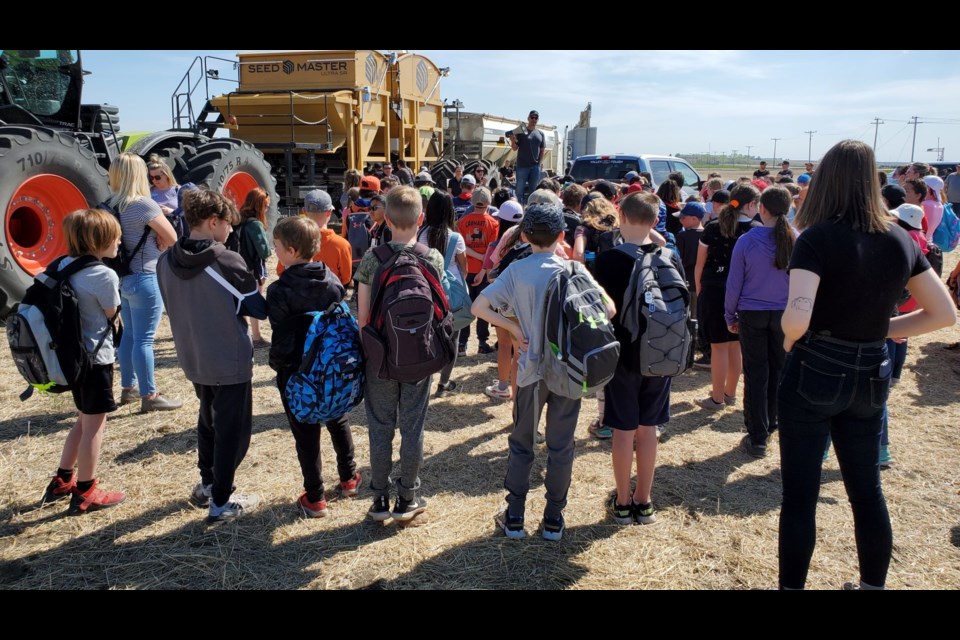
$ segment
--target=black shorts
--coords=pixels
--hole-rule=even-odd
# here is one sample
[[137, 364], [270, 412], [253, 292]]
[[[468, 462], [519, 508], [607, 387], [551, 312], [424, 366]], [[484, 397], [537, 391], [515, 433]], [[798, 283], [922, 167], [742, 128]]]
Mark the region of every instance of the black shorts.
[[117, 406], [114, 400], [113, 389], [114, 366], [112, 363], [104, 365], [94, 365], [80, 384], [71, 390], [76, 408], [81, 412], [88, 415], [104, 414], [116, 411]]
[[725, 287], [709, 285], [704, 285], [698, 296], [698, 317], [703, 334], [709, 343], [716, 344], [739, 341], [738, 335], [729, 332], [724, 315], [725, 295]]
[[655, 426], [667, 423], [670, 418], [670, 395], [672, 379], [667, 377], [645, 377], [618, 366], [613, 378], [604, 389], [604, 409], [603, 424], [617, 430], [634, 431], [641, 425], [648, 426]]

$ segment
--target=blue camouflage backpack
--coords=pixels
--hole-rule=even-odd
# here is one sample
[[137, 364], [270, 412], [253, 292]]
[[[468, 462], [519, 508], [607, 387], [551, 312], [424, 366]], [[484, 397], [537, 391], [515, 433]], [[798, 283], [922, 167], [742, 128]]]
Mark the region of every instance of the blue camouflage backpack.
[[283, 391], [291, 412], [301, 424], [321, 424], [344, 415], [362, 401], [365, 376], [358, 324], [352, 316], [346, 303], [341, 302], [322, 312], [309, 312], [305, 314], [313, 318], [306, 335], [303, 358], [299, 368], [289, 379]]
[[449, 236], [448, 245], [444, 258], [445, 271], [441, 275], [441, 283], [448, 300], [453, 320], [454, 331], [458, 331], [469, 325], [474, 319], [471, 309], [472, 301], [462, 275], [455, 277], [450, 268], [455, 256], [457, 241], [460, 237], [459, 233], [451, 232]]

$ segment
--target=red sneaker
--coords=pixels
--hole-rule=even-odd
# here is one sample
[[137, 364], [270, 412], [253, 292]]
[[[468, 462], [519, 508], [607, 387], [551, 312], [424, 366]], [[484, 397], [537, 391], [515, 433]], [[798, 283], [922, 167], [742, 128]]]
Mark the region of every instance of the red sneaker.
[[363, 477], [359, 472], [355, 472], [354, 476], [352, 479], [338, 483], [341, 497], [347, 498], [356, 496]]
[[94, 485], [87, 491], [82, 493], [76, 488], [74, 488], [68, 513], [70, 515], [79, 515], [88, 512], [108, 508], [116, 505], [122, 502], [126, 497], [124, 493], [120, 492], [109, 492], [99, 489], [95, 480]]
[[316, 502], [310, 502], [307, 498], [306, 491], [298, 497], [298, 506], [305, 516], [309, 518], [321, 518], [326, 516], [328, 512], [326, 500], [322, 499]]
[[60, 477], [55, 475], [48, 485], [42, 498], [41, 505], [56, 501], [71, 495], [76, 486], [76, 480], [73, 476], [69, 482], [64, 482]]

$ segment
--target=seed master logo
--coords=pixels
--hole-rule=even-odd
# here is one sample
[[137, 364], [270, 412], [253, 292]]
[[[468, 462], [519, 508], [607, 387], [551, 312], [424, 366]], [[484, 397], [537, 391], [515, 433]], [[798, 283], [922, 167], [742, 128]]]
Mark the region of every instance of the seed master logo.
[[288, 75], [292, 74], [295, 68], [295, 66], [293, 62], [289, 60], [284, 60], [282, 67], [284, 73]]

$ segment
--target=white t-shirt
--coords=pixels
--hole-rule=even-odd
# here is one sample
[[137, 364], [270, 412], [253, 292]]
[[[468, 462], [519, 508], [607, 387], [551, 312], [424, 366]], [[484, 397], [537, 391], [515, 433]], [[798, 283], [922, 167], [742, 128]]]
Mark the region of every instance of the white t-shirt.
[[[456, 259], [456, 255], [466, 254], [466, 246], [462, 236], [458, 233], [451, 231], [450, 234], [451, 239], [455, 236], [457, 242], [454, 254], [454, 258], [451, 262], [449, 269], [454, 276], [461, 278], [463, 277], [460, 271]], [[419, 232], [417, 241], [428, 246], [429, 228], [425, 227]], [[441, 255], [445, 255], [445, 251], [440, 251]]]

